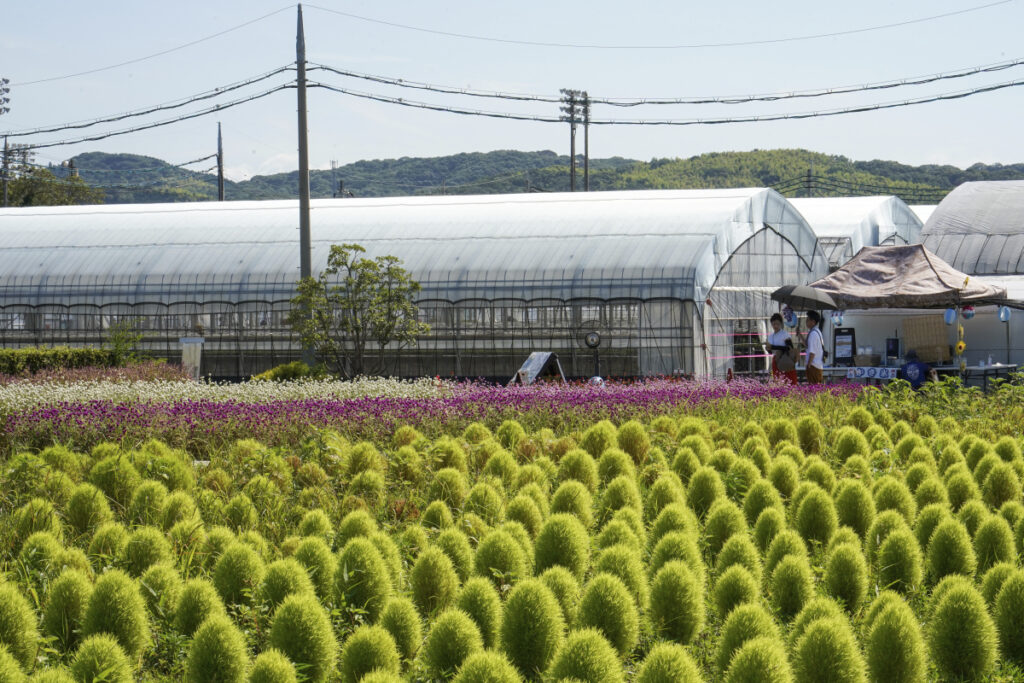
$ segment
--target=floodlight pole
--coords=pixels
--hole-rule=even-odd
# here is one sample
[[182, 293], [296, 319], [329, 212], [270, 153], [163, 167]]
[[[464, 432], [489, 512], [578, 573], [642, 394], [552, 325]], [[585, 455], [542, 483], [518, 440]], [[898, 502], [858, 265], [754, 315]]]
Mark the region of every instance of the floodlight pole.
[[218, 174], [217, 178], [218, 194], [218, 201], [225, 201], [224, 184], [224, 161], [221, 130], [221, 123], [218, 121], [217, 150], [217, 164]]
[[[310, 195], [307, 126], [306, 83], [306, 56], [301, 3], [298, 4], [296, 50], [298, 130], [299, 202], [300, 260], [300, 278], [304, 279], [312, 277], [311, 263]], [[315, 359], [312, 348], [305, 346], [302, 350], [302, 360], [308, 365], [314, 365]]]

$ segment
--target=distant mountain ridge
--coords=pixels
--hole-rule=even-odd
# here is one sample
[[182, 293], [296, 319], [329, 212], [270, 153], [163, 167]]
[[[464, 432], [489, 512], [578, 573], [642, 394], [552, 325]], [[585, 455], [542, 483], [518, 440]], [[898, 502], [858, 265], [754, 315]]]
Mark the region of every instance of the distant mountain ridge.
[[[657, 158], [647, 162], [617, 157], [590, 160], [590, 190], [669, 189], [775, 186], [789, 196], [843, 196], [873, 194], [896, 194], [911, 203], [936, 203], [949, 190], [966, 181], [1024, 179], [1024, 164], [975, 164], [966, 169], [945, 165], [913, 166], [885, 160], [860, 161], [798, 149], [785, 149], [701, 154], [687, 159]], [[465, 153], [440, 157], [363, 160], [336, 168], [311, 170], [310, 183], [312, 197], [351, 196], [361, 197], [436, 194], [488, 194], [569, 190], [569, 157], [550, 151], [527, 152], [505, 150], [481, 153]], [[216, 175], [184, 169], [149, 156], [92, 152], [75, 156], [75, 166], [86, 183], [104, 189], [107, 203], [207, 201], [216, 199]], [[225, 195], [227, 200], [279, 199], [296, 197], [298, 189], [298, 172], [253, 177], [241, 182], [225, 181]], [[580, 161], [577, 170], [577, 190], [583, 190], [583, 169]]]

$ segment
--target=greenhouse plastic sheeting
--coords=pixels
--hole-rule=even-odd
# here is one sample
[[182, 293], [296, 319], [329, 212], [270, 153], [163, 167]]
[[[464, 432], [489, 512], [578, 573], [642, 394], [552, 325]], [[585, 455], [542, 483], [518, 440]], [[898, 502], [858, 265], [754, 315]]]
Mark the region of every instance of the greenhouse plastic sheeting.
[[907, 204], [896, 196], [874, 196], [870, 197], [829, 198], [798, 198], [789, 200], [808, 222], [818, 238], [831, 267], [835, 268], [843, 265], [865, 246], [896, 245], [919, 243], [923, 223]]
[[[323, 200], [312, 202], [313, 269], [324, 269], [331, 244], [359, 243], [372, 255], [396, 255], [423, 286], [423, 297], [451, 300], [513, 296], [518, 298], [629, 297], [702, 301], [733, 251], [767, 224], [790, 241], [808, 265], [814, 260], [815, 238], [799, 214], [776, 192], [764, 189], [669, 191]], [[298, 206], [296, 201], [37, 208], [0, 211], [0, 290], [5, 298], [27, 303], [144, 300], [152, 301], [277, 299], [290, 297], [298, 277]]]
[[927, 221], [922, 232], [923, 243], [933, 252], [959, 270], [972, 275], [993, 275], [1024, 274], [1024, 181], [964, 182], [945, 197]]

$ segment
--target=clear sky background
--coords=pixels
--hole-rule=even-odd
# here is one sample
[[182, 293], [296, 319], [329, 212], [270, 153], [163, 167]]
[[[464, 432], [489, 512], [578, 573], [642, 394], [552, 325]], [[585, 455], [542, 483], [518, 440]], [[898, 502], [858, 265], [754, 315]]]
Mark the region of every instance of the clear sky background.
[[[308, 60], [341, 69], [450, 86], [557, 96], [559, 88], [587, 89], [592, 97], [681, 97], [779, 92], [889, 81], [1023, 58], [1024, 0], [1016, 0], [944, 18], [840, 36], [749, 45], [671, 49], [591, 49], [527, 45], [444, 36], [342, 16], [320, 8], [439, 31], [534, 42], [644, 46], [772, 41], [904, 22], [985, 5], [987, 0], [864, 1], [847, 3], [801, 0], [777, 3], [730, 0], [708, 3], [669, 1], [509, 2], [393, 0], [319, 0], [304, 7]], [[172, 101], [257, 75], [295, 61], [295, 8], [277, 0], [146, 2], [123, 0], [33, 2], [9, 0], [1, 5], [0, 76], [11, 79], [10, 112], [0, 118], [0, 132], [90, 119]], [[911, 164], [1024, 163], [1024, 86], [954, 101], [812, 120], [683, 127], [591, 127], [590, 149], [592, 157], [685, 157], [710, 152], [799, 147], [861, 160], [889, 159]], [[316, 169], [363, 159], [427, 156], [500, 149], [568, 151], [568, 125], [464, 117], [373, 102], [320, 90], [309, 92], [310, 163]], [[144, 153], [177, 163], [215, 152], [217, 120], [223, 124], [227, 175], [235, 180], [297, 168], [295, 90], [286, 90], [227, 111], [144, 132], [99, 141], [39, 150], [37, 161], [55, 163], [88, 151]], [[594, 118], [707, 118], [821, 110], [909, 99], [1024, 78], [1024, 65], [998, 72], [915, 87], [804, 100], [730, 105], [647, 107], [627, 110], [594, 106]], [[451, 106], [550, 116], [558, 114], [555, 104], [505, 102], [418, 92], [311, 71], [309, 79], [358, 90]], [[155, 116], [15, 141], [59, 140], [198, 110], [199, 104]], [[123, 66], [72, 77], [32, 82], [102, 68], [175, 48], [248, 22], [253, 23], [197, 44]], [[283, 75], [221, 99], [253, 93], [290, 78]]]

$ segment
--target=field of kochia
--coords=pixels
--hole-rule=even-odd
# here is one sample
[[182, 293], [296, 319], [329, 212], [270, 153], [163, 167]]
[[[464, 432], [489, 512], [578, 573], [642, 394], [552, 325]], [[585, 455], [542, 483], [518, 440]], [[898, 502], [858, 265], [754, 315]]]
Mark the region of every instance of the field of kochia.
[[[1024, 680], [1024, 462], [1020, 423], [983, 410], [959, 417], [911, 396], [840, 394], [716, 398], [700, 405], [658, 405], [638, 415], [545, 420], [542, 405], [518, 421], [509, 412], [474, 421], [441, 414], [378, 432], [319, 427], [293, 443], [271, 443], [266, 432], [189, 452], [168, 437], [13, 449], [0, 462], [0, 681], [187, 681], [282, 683], [291, 681], [503, 683], [528, 680], [594, 682], [861, 682]], [[963, 406], [991, 400], [974, 395]]]

